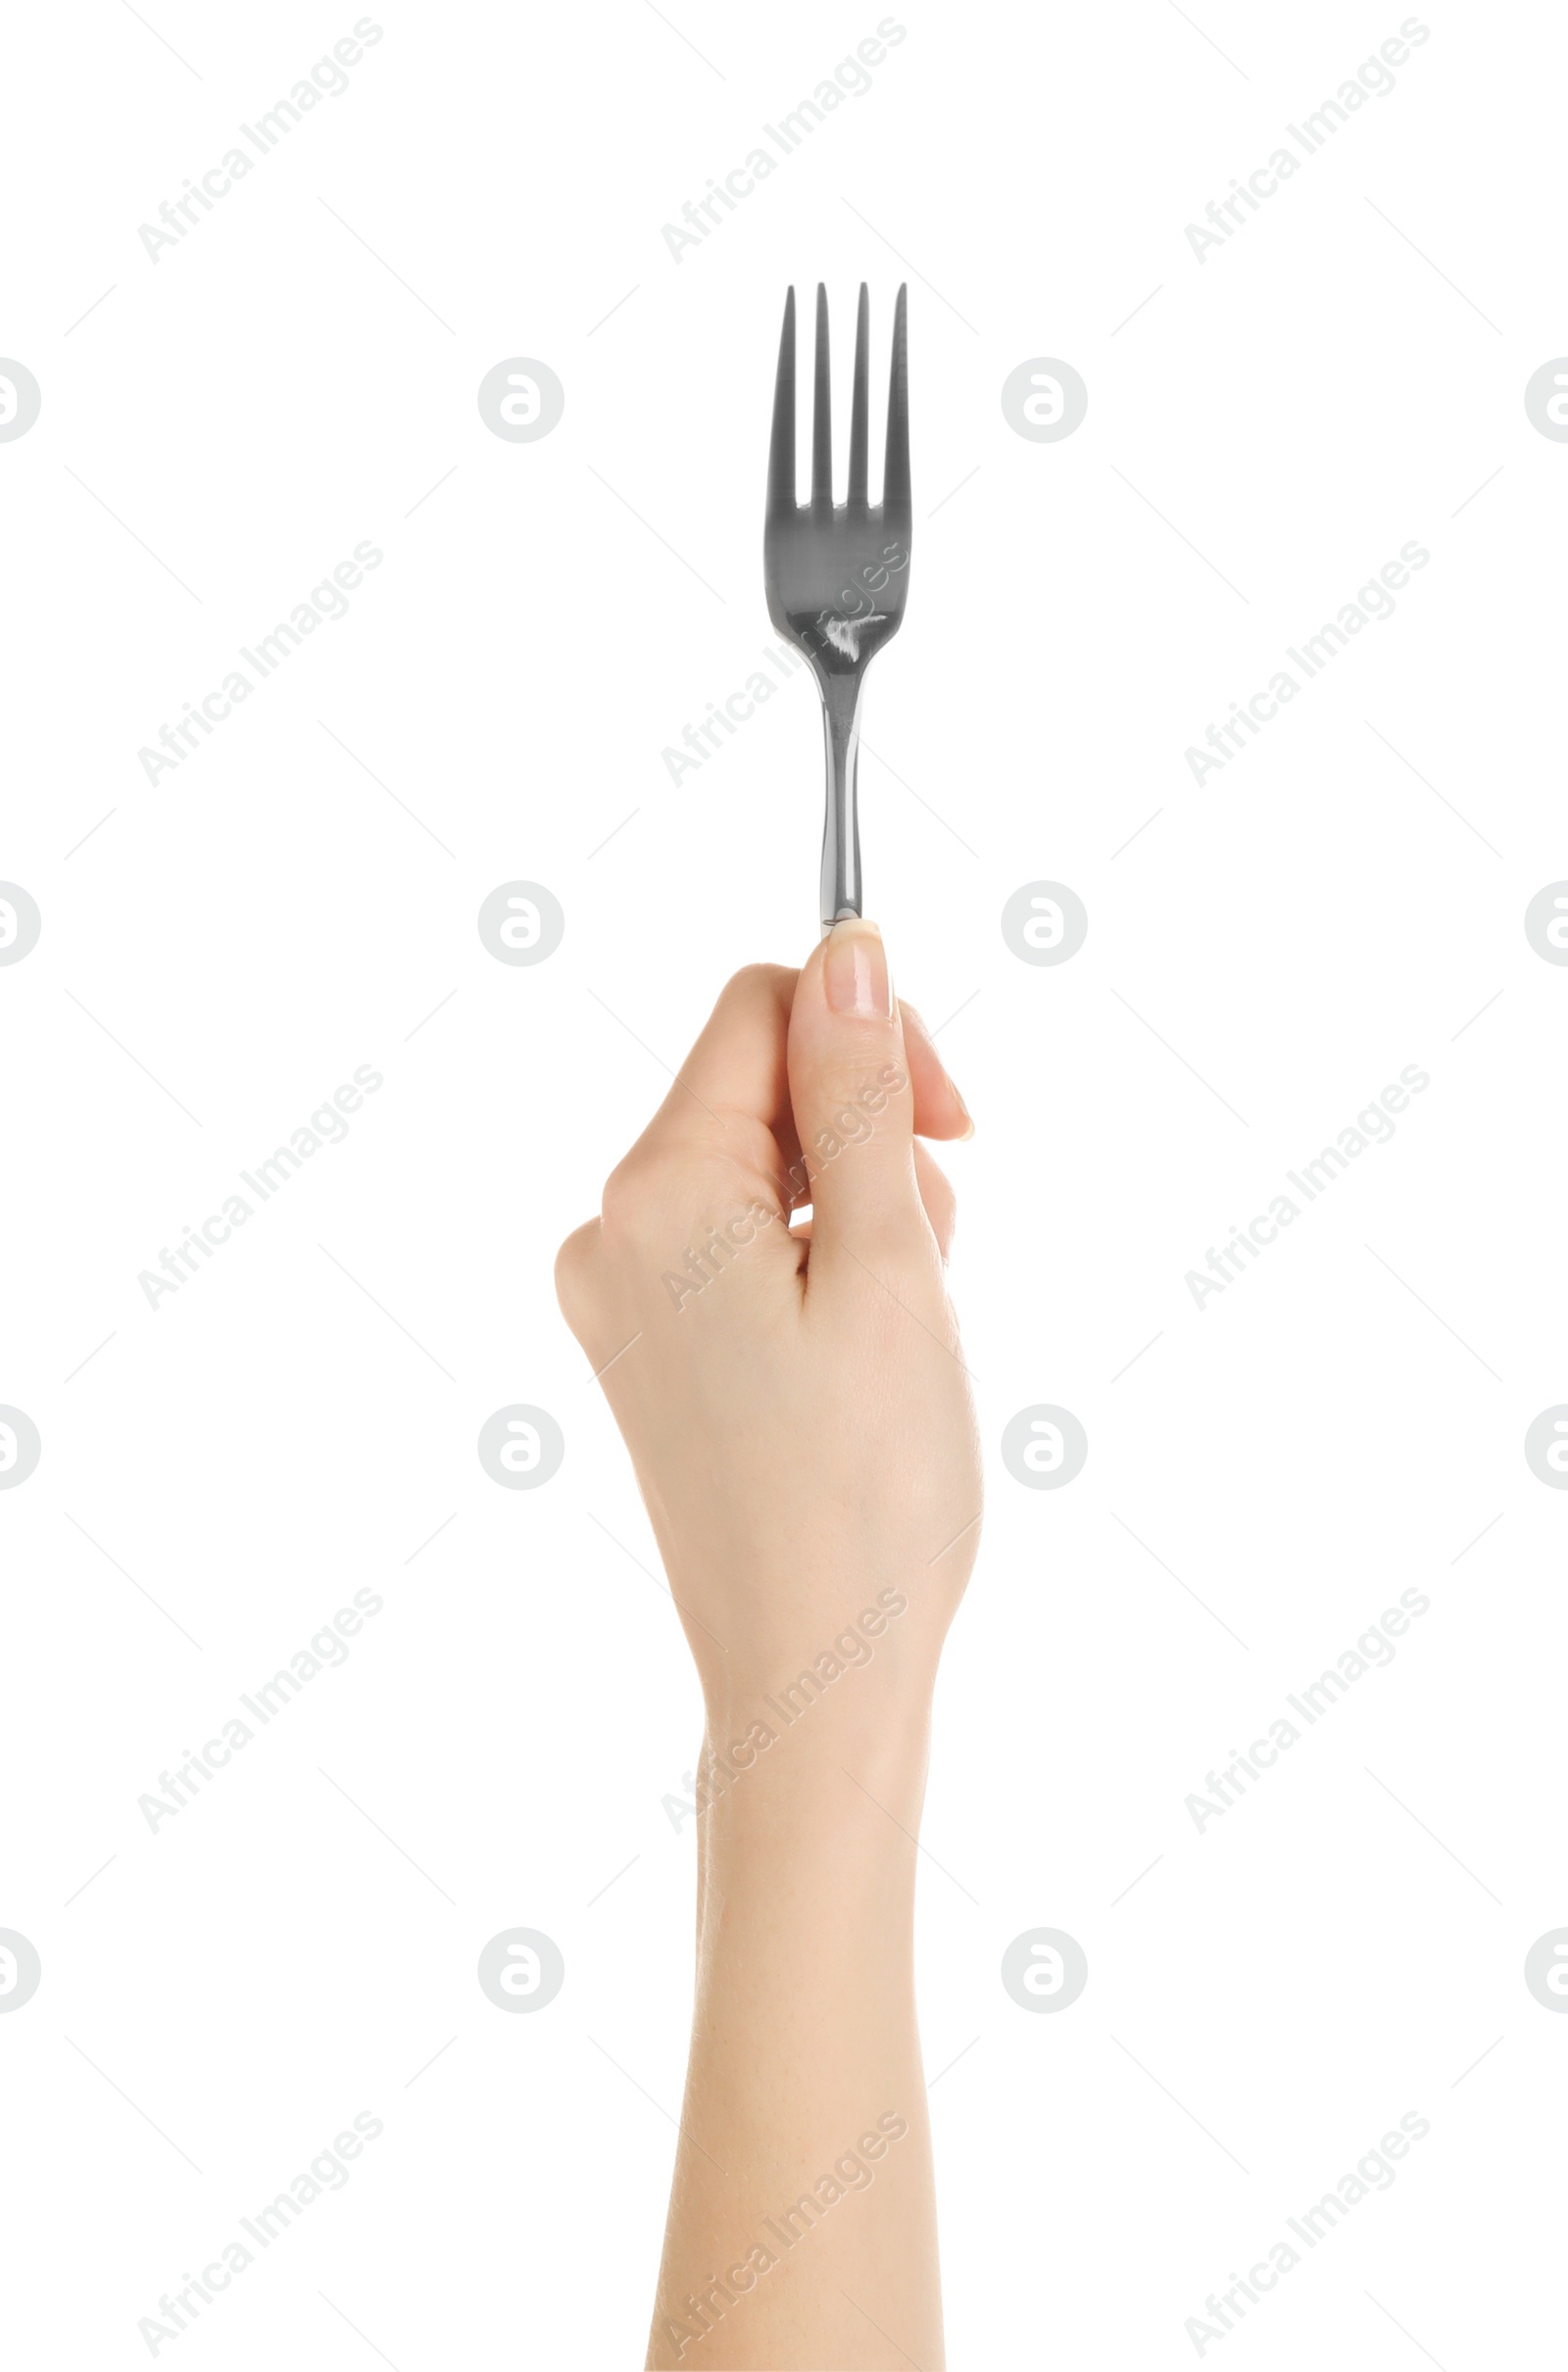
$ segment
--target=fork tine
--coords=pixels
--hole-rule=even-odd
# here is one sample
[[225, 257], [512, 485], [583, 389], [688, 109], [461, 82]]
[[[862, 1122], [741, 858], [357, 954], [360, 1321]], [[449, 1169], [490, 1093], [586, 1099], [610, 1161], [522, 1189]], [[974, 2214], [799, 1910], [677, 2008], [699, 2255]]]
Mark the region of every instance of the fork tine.
[[906, 328], [906, 283], [899, 288], [894, 321], [883, 492], [883, 512], [890, 519], [897, 511], [907, 522], [911, 509], [908, 429]]
[[767, 516], [770, 520], [795, 507], [796, 401], [795, 292], [792, 284], [787, 293], [778, 358], [770, 442], [767, 486]]
[[812, 443], [811, 504], [813, 511], [832, 510], [832, 449], [828, 314], [825, 284], [818, 283], [816, 302], [814, 386]]
[[850, 509], [865, 507], [867, 500], [868, 394], [868, 293], [866, 284], [861, 282], [858, 296], [853, 384], [849, 467], [847, 498]]

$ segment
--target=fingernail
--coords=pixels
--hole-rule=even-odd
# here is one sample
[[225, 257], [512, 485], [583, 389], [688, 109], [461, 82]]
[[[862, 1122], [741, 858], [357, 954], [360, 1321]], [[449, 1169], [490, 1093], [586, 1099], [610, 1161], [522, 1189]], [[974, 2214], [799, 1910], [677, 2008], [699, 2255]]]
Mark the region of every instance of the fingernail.
[[823, 978], [828, 1007], [837, 1013], [890, 1021], [893, 1012], [891, 983], [884, 946], [876, 924], [858, 917], [851, 917], [836, 924], [825, 944]]
[[962, 1138], [956, 1141], [966, 1141], [975, 1134], [975, 1124], [967, 1106], [960, 1092], [949, 1073], [949, 1086], [966, 1124]]

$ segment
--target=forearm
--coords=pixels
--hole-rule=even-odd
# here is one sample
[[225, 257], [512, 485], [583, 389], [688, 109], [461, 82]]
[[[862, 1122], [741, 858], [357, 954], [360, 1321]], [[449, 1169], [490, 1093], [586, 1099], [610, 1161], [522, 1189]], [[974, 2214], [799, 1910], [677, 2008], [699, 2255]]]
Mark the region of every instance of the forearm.
[[[929, 2141], [913, 2000], [911, 1956], [915, 1845], [924, 1776], [925, 1723], [904, 1711], [887, 1721], [870, 1672], [858, 1689], [813, 1704], [795, 1723], [760, 1714], [777, 1736], [751, 1763], [719, 1777], [701, 1818], [697, 1996], [687, 2093], [649, 2360], [653, 2367], [801, 2367], [941, 2366], [941, 2320]], [[758, 1715], [711, 1710], [709, 1737], [723, 1751]]]
[[[661, 2372], [865, 2372], [943, 2364], [931, 2165], [910, 1973], [914, 1870], [930, 1705], [942, 1643], [974, 1560], [981, 1493], [978, 1434], [945, 1272], [954, 1196], [920, 1140], [967, 1136], [969, 1118], [924, 1025], [896, 1004], [875, 926], [850, 916], [792, 973], [753, 966], [730, 983], [653, 1123], [607, 1181], [601, 1214], [566, 1241], [557, 1262], [561, 1299], [626, 1439], [704, 1690], [710, 1729], [699, 1788], [700, 1889], [692, 2056], [649, 2360]], [[808, 1188], [810, 1228], [790, 1223]]]

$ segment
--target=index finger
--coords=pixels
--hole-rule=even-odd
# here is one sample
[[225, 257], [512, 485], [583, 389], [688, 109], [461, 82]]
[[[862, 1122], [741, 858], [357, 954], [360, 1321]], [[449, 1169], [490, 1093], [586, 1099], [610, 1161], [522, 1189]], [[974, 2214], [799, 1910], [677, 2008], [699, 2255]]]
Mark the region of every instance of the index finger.
[[743, 968], [727, 982], [659, 1110], [638, 1142], [642, 1151], [709, 1153], [718, 1158], [755, 1158], [757, 1128], [768, 1130], [782, 1149], [794, 1139], [787, 1067], [788, 1021], [798, 976], [795, 968], [759, 963]]

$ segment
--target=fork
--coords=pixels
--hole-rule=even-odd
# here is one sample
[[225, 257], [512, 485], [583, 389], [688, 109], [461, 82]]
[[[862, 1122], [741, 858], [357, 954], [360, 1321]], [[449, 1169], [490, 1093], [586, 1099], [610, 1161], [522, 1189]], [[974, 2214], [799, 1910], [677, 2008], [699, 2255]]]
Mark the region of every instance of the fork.
[[769, 615], [776, 629], [803, 649], [815, 676], [823, 705], [826, 760], [826, 805], [820, 878], [820, 919], [824, 935], [841, 919], [863, 912], [857, 804], [860, 695], [869, 663], [902, 624], [912, 523], [908, 447], [906, 326], [906, 285], [899, 288], [894, 320], [882, 501], [873, 507], [867, 500], [868, 400], [868, 292], [863, 282], [858, 292], [846, 503], [833, 502], [828, 311], [824, 285], [816, 293], [810, 502], [797, 506], [795, 482], [796, 411], [795, 290], [788, 290], [779, 351], [771, 429], [764, 534], [764, 581]]

